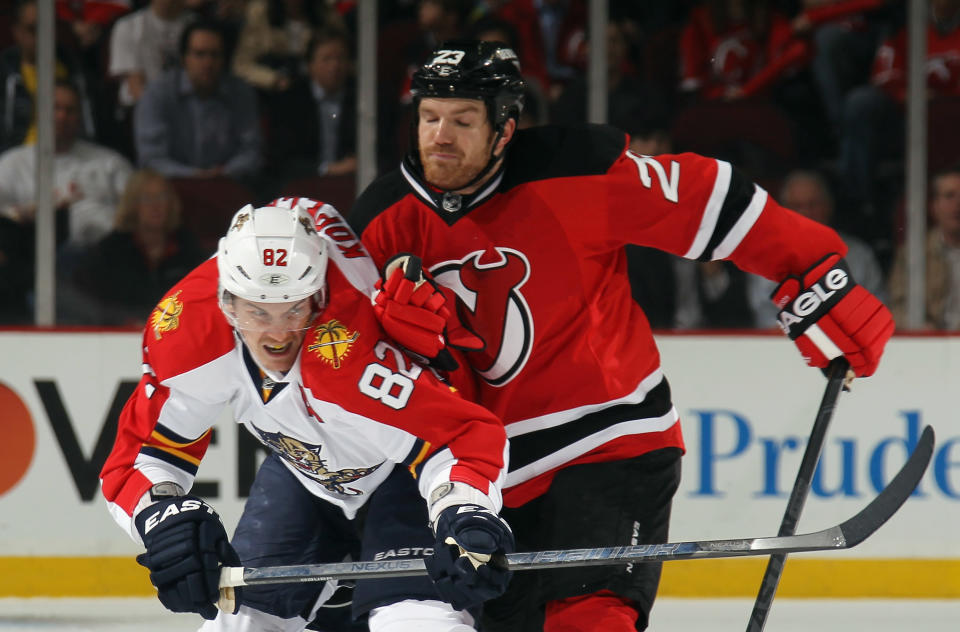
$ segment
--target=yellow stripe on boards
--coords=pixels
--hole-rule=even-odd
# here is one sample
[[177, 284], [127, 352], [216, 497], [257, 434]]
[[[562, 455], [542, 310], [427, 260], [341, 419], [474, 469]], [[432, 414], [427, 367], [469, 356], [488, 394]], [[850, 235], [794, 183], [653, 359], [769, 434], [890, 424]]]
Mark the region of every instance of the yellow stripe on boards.
[[0, 557], [0, 597], [62, 597], [145, 596], [157, 594], [149, 580], [148, 571], [131, 557]]
[[[960, 559], [850, 559], [846, 560], [808, 559], [788, 556], [777, 594], [777, 598], [907, 598], [960, 599]], [[145, 596], [155, 594], [147, 573], [132, 557], [0, 557], [0, 597], [66, 597]], [[695, 560], [664, 563], [659, 595], [667, 597], [755, 597], [766, 565], [766, 558], [756, 557], [747, 559]]]
[[[788, 556], [777, 592], [777, 597], [808, 598], [960, 598], [960, 559], [848, 559], [844, 560], [812, 559]], [[753, 557], [749, 559], [724, 559], [665, 562], [658, 595], [673, 597], [755, 597], [767, 565], [767, 557]]]

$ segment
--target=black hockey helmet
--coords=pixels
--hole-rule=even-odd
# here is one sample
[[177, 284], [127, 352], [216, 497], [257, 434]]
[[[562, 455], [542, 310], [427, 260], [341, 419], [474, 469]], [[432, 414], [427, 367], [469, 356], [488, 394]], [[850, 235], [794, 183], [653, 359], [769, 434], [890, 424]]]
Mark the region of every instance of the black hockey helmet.
[[512, 49], [502, 43], [473, 40], [446, 41], [431, 53], [430, 60], [417, 70], [412, 76], [411, 93], [417, 105], [422, 98], [463, 98], [484, 100], [491, 123], [498, 133], [509, 118], [518, 119], [523, 107], [525, 83], [521, 74], [518, 57]]

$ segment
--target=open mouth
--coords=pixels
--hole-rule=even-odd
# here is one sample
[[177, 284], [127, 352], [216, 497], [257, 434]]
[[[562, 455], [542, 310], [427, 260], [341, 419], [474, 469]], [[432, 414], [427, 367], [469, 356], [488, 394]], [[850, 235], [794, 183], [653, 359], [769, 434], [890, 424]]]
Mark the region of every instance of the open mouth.
[[290, 348], [293, 343], [291, 340], [286, 343], [282, 344], [266, 344], [262, 345], [265, 351], [270, 355], [283, 355], [288, 352]]

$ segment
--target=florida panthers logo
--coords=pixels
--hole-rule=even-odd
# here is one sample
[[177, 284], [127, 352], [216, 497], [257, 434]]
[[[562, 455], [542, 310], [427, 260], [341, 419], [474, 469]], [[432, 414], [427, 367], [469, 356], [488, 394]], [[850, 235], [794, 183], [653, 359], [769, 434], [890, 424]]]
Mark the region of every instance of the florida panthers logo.
[[363, 495], [362, 491], [346, 485], [371, 474], [384, 463], [365, 468], [350, 468], [339, 470], [327, 470], [325, 459], [320, 458], [321, 446], [304, 442], [298, 439], [277, 433], [260, 430], [254, 426], [262, 442], [302, 473], [317, 482], [331, 492], [347, 496]]
[[460, 299], [457, 306], [461, 320], [485, 341], [485, 350], [468, 354], [471, 364], [488, 383], [494, 386], [502, 386], [515, 377], [523, 367], [529, 357], [533, 340], [533, 319], [528, 305], [520, 290], [530, 276], [530, 266], [525, 254], [503, 246], [471, 253], [459, 261], [445, 262], [433, 267], [431, 272], [437, 281], [453, 290]]

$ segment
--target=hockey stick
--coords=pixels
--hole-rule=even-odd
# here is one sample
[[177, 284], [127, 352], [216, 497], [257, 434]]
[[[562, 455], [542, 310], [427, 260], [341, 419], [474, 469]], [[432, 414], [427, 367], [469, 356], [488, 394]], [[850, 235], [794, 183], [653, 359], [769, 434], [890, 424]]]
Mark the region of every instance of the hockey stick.
[[[889, 484], [861, 511], [841, 524], [810, 534], [743, 539], [718, 540], [513, 553], [504, 556], [503, 563], [513, 571], [595, 565], [613, 565], [640, 562], [718, 558], [846, 549], [856, 546], [870, 536], [898, 510], [917, 486], [925, 472], [933, 451], [934, 432], [928, 425], [922, 433], [913, 454]], [[353, 579], [365, 579], [425, 575], [426, 571], [423, 559], [405, 559], [253, 568], [249, 567], [225, 567], [221, 570], [220, 588], [250, 585]]]
[[[821, 454], [826, 435], [841, 389], [844, 385], [849, 368], [849, 362], [842, 356], [830, 362], [828, 370], [828, 382], [819, 407], [778, 532], [778, 536], [792, 536], [796, 531], [797, 524], [811, 485], [811, 481]], [[747, 627], [747, 632], [762, 632], [781, 578], [786, 558], [786, 553], [775, 553], [770, 558], [763, 577]]]

